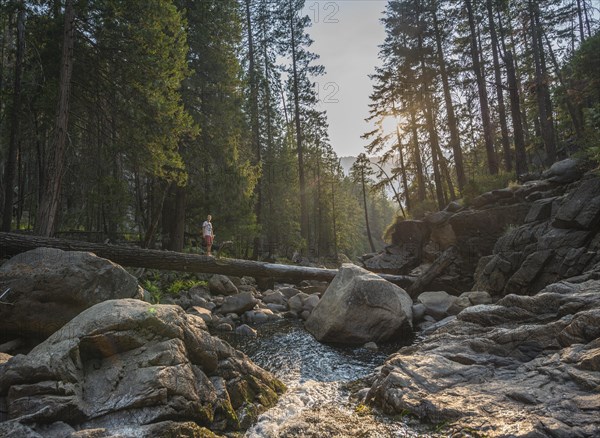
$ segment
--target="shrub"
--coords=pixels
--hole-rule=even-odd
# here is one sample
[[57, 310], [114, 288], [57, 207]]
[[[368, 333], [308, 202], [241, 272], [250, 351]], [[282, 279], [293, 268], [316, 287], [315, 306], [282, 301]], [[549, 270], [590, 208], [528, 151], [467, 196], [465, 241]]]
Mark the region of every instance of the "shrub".
[[181, 291], [186, 291], [192, 288], [197, 285], [207, 286], [209, 284], [205, 281], [201, 281], [190, 279], [177, 279], [168, 287], [167, 292], [173, 295], [177, 295], [181, 293]]

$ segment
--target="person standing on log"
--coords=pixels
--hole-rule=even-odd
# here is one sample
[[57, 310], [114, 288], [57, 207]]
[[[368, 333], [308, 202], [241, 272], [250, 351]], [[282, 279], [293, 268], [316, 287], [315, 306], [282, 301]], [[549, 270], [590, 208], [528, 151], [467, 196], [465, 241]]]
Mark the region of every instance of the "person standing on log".
[[210, 256], [212, 255], [211, 252], [212, 247], [214, 238], [213, 227], [211, 222], [212, 216], [208, 214], [206, 221], [202, 224], [203, 233], [203, 237], [207, 247], [207, 255]]

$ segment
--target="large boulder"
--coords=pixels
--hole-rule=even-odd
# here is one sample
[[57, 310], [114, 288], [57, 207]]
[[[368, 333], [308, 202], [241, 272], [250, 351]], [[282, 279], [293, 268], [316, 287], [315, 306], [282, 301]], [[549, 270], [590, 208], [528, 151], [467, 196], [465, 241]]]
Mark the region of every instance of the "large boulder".
[[0, 291], [10, 290], [3, 296], [2, 301], [11, 305], [0, 305], [0, 333], [7, 336], [15, 336], [35, 339], [45, 339], [84, 310], [96, 304], [107, 300], [123, 298], [143, 298], [143, 292], [136, 279], [120, 266], [108, 260], [87, 252], [65, 251], [49, 248], [39, 248], [14, 256], [0, 267]]
[[414, 346], [405, 347], [388, 359], [375, 379], [367, 397], [368, 401], [381, 407], [389, 414], [412, 414], [432, 423], [443, 423], [455, 432], [461, 431], [493, 437], [576, 437], [600, 436], [600, 425], [598, 389], [600, 382], [600, 285], [596, 273], [551, 285], [533, 297], [509, 295], [494, 304], [483, 304], [466, 308], [457, 317]]
[[235, 295], [239, 293], [238, 289], [228, 276], [222, 275], [217, 274], [212, 276], [209, 280], [208, 285], [209, 289], [212, 294], [229, 296], [230, 295]]
[[421, 248], [428, 239], [429, 237], [429, 228], [425, 222], [416, 220], [403, 220], [397, 222], [391, 237], [392, 245], [399, 246], [407, 246], [413, 248], [415, 252], [420, 252]]
[[586, 180], [575, 190], [561, 206], [554, 219], [553, 225], [558, 228], [570, 228], [582, 230], [590, 230], [595, 229], [600, 222], [600, 178], [594, 177]]
[[[6, 406], [8, 420], [14, 420], [35, 429], [36, 425], [48, 425], [58, 422], [64, 422], [79, 430], [102, 428], [115, 430], [114, 434], [89, 436], [117, 436], [117, 431], [127, 427], [131, 430], [163, 421], [190, 422], [218, 431], [236, 430], [247, 427], [255, 420], [258, 414], [275, 403], [284, 386], [270, 374], [252, 363], [247, 356], [207, 332], [199, 317], [186, 314], [180, 307], [172, 305], [153, 305], [137, 300], [128, 299], [105, 301], [83, 312], [26, 355], [17, 355], [0, 367], [0, 406]], [[149, 436], [180, 436], [174, 434]], [[4, 423], [0, 423], [0, 434]]]
[[456, 236], [457, 245], [464, 259], [470, 262], [475, 266], [479, 257], [490, 255], [498, 238], [503, 234], [510, 225], [522, 224], [529, 210], [529, 205], [524, 203], [505, 206], [496, 206], [483, 210], [465, 210], [455, 214], [448, 220]]
[[422, 249], [412, 245], [406, 246], [396, 246], [390, 245], [381, 252], [373, 255], [367, 258], [363, 256], [362, 262], [365, 267], [372, 272], [376, 272], [390, 274], [407, 274], [420, 263]]
[[391, 237], [392, 244], [385, 248], [385, 250], [368, 258], [362, 260], [364, 267], [371, 271], [376, 272], [392, 274], [406, 274], [421, 263], [423, 248], [429, 238], [430, 231], [427, 224], [423, 221], [411, 220], [403, 220], [397, 222], [394, 226], [394, 230]]
[[249, 310], [253, 309], [259, 302], [250, 292], [243, 293], [227, 297], [223, 302], [220, 308], [218, 308], [219, 313], [225, 315], [231, 313], [235, 313], [240, 315]]
[[568, 158], [555, 163], [541, 176], [551, 182], [563, 184], [570, 183], [579, 180], [582, 176], [586, 167], [586, 162], [572, 158]]
[[370, 341], [380, 343], [401, 335], [409, 335], [412, 322], [412, 300], [404, 290], [374, 274], [352, 264], [344, 264], [307, 320], [305, 326], [308, 331], [319, 341], [353, 344], [364, 344]]
[[446, 291], [428, 291], [420, 294], [417, 298], [417, 302], [423, 304], [425, 308], [425, 314], [429, 315], [437, 320], [441, 320], [450, 314], [449, 312], [457, 300], [457, 297], [449, 295]]

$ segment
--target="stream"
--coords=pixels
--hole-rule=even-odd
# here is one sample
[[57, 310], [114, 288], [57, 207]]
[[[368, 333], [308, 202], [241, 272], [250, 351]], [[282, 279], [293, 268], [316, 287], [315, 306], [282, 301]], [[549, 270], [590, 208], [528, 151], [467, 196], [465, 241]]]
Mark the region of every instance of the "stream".
[[226, 339], [231, 345], [247, 354], [256, 364], [269, 371], [285, 383], [288, 389], [281, 397], [277, 405], [259, 416], [258, 422], [245, 434], [247, 438], [304, 437], [358, 437], [373, 438], [430, 436], [416, 424], [406, 423], [407, 417], [393, 421], [386, 417], [373, 414], [369, 408], [357, 408], [357, 403], [350, 400], [349, 384], [374, 372], [376, 367], [381, 366], [387, 356], [398, 349], [398, 345], [386, 347], [383, 351], [373, 352], [363, 348], [331, 346], [319, 343], [296, 321], [284, 320], [280, 322], [258, 327], [258, 338], [235, 336]]

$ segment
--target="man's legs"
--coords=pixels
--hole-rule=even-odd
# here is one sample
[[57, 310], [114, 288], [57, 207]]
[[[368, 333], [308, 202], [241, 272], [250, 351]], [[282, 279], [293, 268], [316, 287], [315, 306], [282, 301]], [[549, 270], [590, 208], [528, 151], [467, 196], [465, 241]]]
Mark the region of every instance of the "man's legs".
[[209, 256], [213, 255], [211, 253], [211, 250], [213, 242], [213, 237], [211, 236], [204, 236], [207, 248], [207, 255]]

